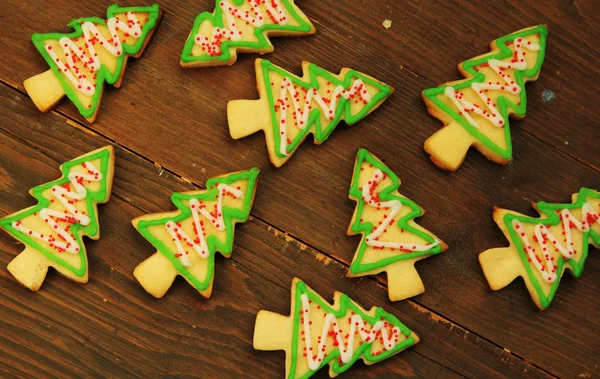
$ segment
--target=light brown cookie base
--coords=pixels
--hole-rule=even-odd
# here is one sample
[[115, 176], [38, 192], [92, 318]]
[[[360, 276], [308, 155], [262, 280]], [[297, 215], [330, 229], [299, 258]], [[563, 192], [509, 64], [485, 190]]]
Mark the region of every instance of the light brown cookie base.
[[[439, 108], [434, 102], [426, 98], [423, 91], [422, 98], [426, 105], [428, 113], [444, 123], [444, 127], [435, 133], [425, 141], [424, 146], [425, 151], [430, 155], [430, 158], [435, 165], [447, 171], [454, 172], [460, 167], [464, 160], [469, 149], [472, 146], [493, 162], [504, 165], [511, 163], [512, 157], [506, 158], [498, 154], [486, 146], [468, 132], [462, 126], [446, 113]], [[444, 83], [440, 85], [451, 85], [469, 80], [474, 76], [463, 67], [465, 62], [461, 62], [458, 66], [458, 70], [465, 78], [463, 79]], [[476, 60], [500, 52], [495, 40], [490, 43], [490, 52], [478, 56], [470, 59], [468, 61]], [[507, 118], [511, 118], [515, 120], [522, 120], [526, 116], [519, 116], [512, 108], [508, 108], [507, 113]], [[523, 86], [529, 81], [534, 81], [538, 79], [540, 72], [533, 77], [523, 77]], [[519, 33], [538, 26], [521, 29], [513, 33]]]
[[[66, 268], [47, 258], [41, 253], [31, 246], [25, 245], [25, 249], [8, 264], [7, 269], [21, 285], [34, 291], [39, 290], [47, 274], [49, 266], [53, 268], [59, 273], [65, 277], [76, 282], [84, 284], [88, 282], [88, 269], [83, 276], [78, 276]], [[106, 175], [106, 181], [108, 197], [105, 201], [98, 204], [107, 203], [110, 199], [111, 191], [114, 173], [114, 150], [112, 146], [107, 146], [82, 155], [74, 159], [84, 158], [95, 154], [100, 150], [110, 150], [110, 156], [108, 164], [109, 169]], [[88, 267], [88, 261], [86, 247], [82, 244], [86, 267]], [[100, 229], [95, 236], [86, 236], [94, 241], [100, 238]], [[85, 235], [82, 230], [78, 230], [78, 239]], [[95, 215], [95, 223], [99, 223], [97, 209]], [[20, 213], [24, 210], [20, 210], [8, 216], [9, 217]], [[29, 192], [33, 197], [33, 188]], [[59, 169], [62, 173], [62, 164]], [[10, 231], [6, 230], [10, 235]]]
[[[168, 292], [177, 276], [182, 276], [191, 286], [195, 288], [194, 284], [177, 270], [168, 258], [164, 256], [161, 252], [157, 251], [152, 255], [137, 266], [134, 270], [134, 276], [146, 291], [156, 298], [161, 298]], [[132, 224], [137, 230], [140, 220], [149, 221], [175, 217], [182, 213], [178, 210], [143, 215], [132, 220]], [[215, 274], [214, 271], [209, 284], [204, 290], [197, 290], [204, 298], [210, 298], [212, 294]], [[259, 179], [257, 177], [254, 186], [254, 190], [251, 195], [250, 205], [254, 203]], [[206, 192], [206, 189], [202, 189], [184, 192], [180, 194], [197, 194]], [[234, 175], [244, 171], [236, 171], [212, 178], [214, 179]], [[244, 222], [232, 219], [231, 223], [232, 233], [235, 229], [236, 224]], [[230, 258], [230, 255], [222, 255], [226, 258]]]
[[[266, 142], [270, 160], [275, 167], [281, 167], [292, 157], [295, 151], [282, 158], [277, 153], [274, 144], [273, 128], [267, 93], [260, 59], [255, 60], [255, 67], [257, 86], [260, 98], [257, 100], [233, 100], [228, 102], [227, 107], [227, 114], [230, 134], [233, 139], [240, 139], [262, 130], [265, 134]], [[298, 78], [305, 82], [310, 81], [310, 76], [308, 68], [311, 62], [303, 61], [302, 66], [303, 76]], [[368, 114], [374, 111], [393, 93], [394, 89], [390, 86], [390, 92], [386, 97], [373, 105]], [[343, 67], [338, 75], [332, 75], [342, 81], [350, 69]], [[362, 73], [360, 74], [380, 84], [387, 85], [377, 79]], [[299, 147], [313, 131], [306, 134], [298, 144]], [[323, 143], [315, 139], [313, 143], [318, 145]]]
[[[59, 79], [55, 76], [54, 70], [50, 69], [42, 73], [26, 79], [23, 83], [26, 91], [38, 109], [43, 112], [48, 112], [55, 107], [66, 94]], [[118, 79], [113, 85], [116, 88], [121, 88], [129, 57], [137, 58], [141, 57], [153, 35], [158, 27], [164, 11], [160, 8], [155, 27], [149, 32], [140, 50], [137, 54], [124, 57], [121, 73]], [[100, 106], [98, 106], [92, 116], [85, 118], [89, 123], [93, 123], [97, 119]], [[100, 104], [104, 93], [100, 93], [98, 103]], [[104, 85], [101, 90], [104, 91]]]
[[[424, 285], [415, 267], [415, 263], [432, 255], [432, 254], [419, 257], [397, 261], [385, 266], [368, 271], [358, 273], [354, 273], [349, 269], [346, 275], [348, 277], [360, 277], [370, 275], [376, 275], [382, 272], [386, 272], [387, 278], [388, 296], [391, 301], [399, 301], [422, 294], [425, 290]], [[352, 227], [360, 216], [356, 207], [346, 234], [350, 236], [358, 234], [352, 230]], [[409, 220], [408, 223], [410, 227], [431, 235], [433, 234], [418, 224], [413, 220]], [[447, 244], [436, 236], [434, 236], [441, 246], [441, 252], [445, 252], [448, 248]], [[351, 266], [357, 261], [360, 248], [359, 244], [354, 255]], [[349, 199], [357, 202], [361, 200], [349, 195]], [[372, 153], [371, 156], [384, 165], [384, 163]], [[398, 190], [391, 193], [397, 196], [402, 196]], [[355, 160], [354, 167], [358, 164], [358, 155]], [[425, 214], [425, 210], [421, 207], [421, 216]], [[365, 238], [364, 232], [359, 233]]]

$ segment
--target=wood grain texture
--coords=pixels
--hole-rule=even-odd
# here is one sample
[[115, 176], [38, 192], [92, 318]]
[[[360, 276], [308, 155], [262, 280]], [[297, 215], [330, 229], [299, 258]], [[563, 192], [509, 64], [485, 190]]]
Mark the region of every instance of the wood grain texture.
[[[213, 9], [214, 1], [159, 1], [166, 13], [143, 58], [130, 63], [122, 89], [106, 89], [98, 121], [90, 127], [82, 122], [74, 106], [64, 100], [53, 114], [42, 115], [22, 92], [22, 80], [48, 68], [29, 40], [32, 32], [64, 31], [71, 18], [104, 14], [109, 1], [47, 1], [48, 12], [38, 12], [34, 2], [2, 0], [3, 7], [14, 9], [10, 16], [1, 17], [0, 58], [2, 151], [0, 165], [0, 190], [0, 216], [33, 204], [26, 190], [56, 177], [59, 163], [112, 141], [118, 145], [115, 197], [101, 212], [102, 240], [88, 243], [91, 282], [80, 288], [52, 274], [39, 295], [22, 290], [2, 270], [2, 300], [11, 305], [0, 313], [4, 333], [0, 338], [0, 350], [11, 358], [6, 371], [15, 375], [45, 371], [51, 376], [76, 376], [107, 370], [106, 375], [123, 376], [176, 373], [206, 377], [214, 375], [279, 377], [283, 370], [283, 355], [251, 351], [253, 315], [259, 308], [288, 313], [291, 277], [299, 276], [326, 297], [335, 290], [345, 291], [365, 306], [383, 305], [420, 333], [423, 341], [412, 350], [368, 370], [358, 365], [346, 375], [391, 375], [492, 377], [600, 375], [595, 357], [600, 347], [600, 304], [598, 297], [600, 263], [593, 248], [581, 279], [564, 278], [551, 309], [537, 312], [520, 281], [497, 293], [489, 291], [477, 262], [477, 254], [488, 248], [508, 244], [490, 217], [493, 204], [533, 215], [532, 200], [565, 201], [581, 186], [600, 188], [600, 155], [593, 78], [598, 76], [598, 46], [593, 37], [599, 31], [589, 1], [516, 2], [434, 2], [298, 1], [317, 28], [317, 35], [304, 38], [274, 38], [275, 53], [265, 57], [299, 75], [301, 60], [309, 60], [332, 72], [346, 66], [372, 75], [396, 88], [394, 95], [379, 109], [353, 128], [341, 125], [321, 147], [305, 143], [284, 168], [270, 167], [263, 136], [258, 134], [236, 142], [229, 138], [225, 111], [227, 100], [256, 97], [253, 54], [243, 55], [232, 68], [182, 70], [177, 59], [197, 12]], [[451, 176], [433, 167], [422, 148], [423, 141], [442, 125], [427, 114], [419, 93], [424, 89], [459, 77], [457, 63], [488, 51], [489, 42], [506, 33], [538, 23], [548, 23], [550, 32], [547, 58], [538, 81], [528, 84], [529, 105], [526, 119], [513, 122], [514, 164], [499, 166], [472, 152], [459, 172]], [[153, 250], [129, 225], [130, 219], [143, 213], [170, 210], [170, 192], [194, 188], [212, 176], [254, 166], [263, 169], [251, 223], [239, 229], [232, 261], [217, 260], [216, 296], [205, 302], [180, 281], [160, 302], [149, 298], [135, 282], [130, 272]], [[356, 280], [343, 277], [360, 238], [344, 235], [355, 205], [346, 197], [357, 148], [365, 146], [385, 161], [402, 179], [401, 192], [428, 210], [419, 223], [449, 243], [449, 252], [416, 265], [427, 290], [413, 301], [390, 304], [385, 300], [385, 289], [369, 278]], [[0, 246], [4, 266], [21, 249], [3, 233]], [[548, 87], [558, 95], [554, 102], [543, 103], [540, 92]], [[86, 358], [82, 367], [76, 364], [72, 351], [82, 350]], [[380, 24], [386, 18], [394, 21], [387, 32]], [[240, 324], [222, 329], [233, 318]], [[80, 305], [73, 295], [86, 299]], [[585, 314], [576, 308], [585, 303]]]
[[[9, 337], [0, 345], [10, 353], [7, 366], [19, 374], [37, 374], [48, 367], [71, 376], [83, 376], [87, 373], [98, 372], [116, 376], [138, 376], [162, 374], [184, 374], [202, 377], [250, 377], [254, 374], [264, 377], [278, 377], [284, 370], [283, 354], [254, 351], [251, 346], [254, 317], [259, 309], [268, 309], [284, 313], [289, 311], [289, 287], [292, 277], [298, 276], [325, 293], [332, 294], [334, 290], [345, 291], [364, 305], [381, 304], [413, 328], [418, 328], [423, 341], [413, 349], [368, 369], [361, 364], [352, 370], [356, 375], [371, 377], [417, 376], [492, 377], [527, 375], [546, 378], [548, 374], [433, 312], [413, 302], [388, 303], [384, 287], [369, 279], [353, 280], [345, 278], [346, 266], [311, 248], [254, 217], [236, 232], [236, 247], [231, 260], [217, 258], [215, 292], [209, 301], [203, 300], [182, 280], [178, 280], [164, 299], [157, 301], [147, 294], [132, 276], [133, 269], [153, 249], [130, 225], [131, 219], [142, 214], [174, 208], [168, 199], [172, 191], [197, 188], [191, 184], [122, 149], [117, 147], [116, 175], [112, 201], [100, 213], [102, 240], [88, 243], [91, 282], [84, 286], [74, 286], [56, 274], [49, 275], [41, 291], [32, 295], [16, 283], [5, 270], [0, 274], [7, 309], [1, 318]], [[3, 86], [0, 90], [0, 108], [6, 117], [0, 117], [0, 132], [3, 155], [0, 162], [7, 179], [0, 194], [12, 202], [2, 204], [2, 213], [30, 205], [33, 200], [19, 187], [32, 187], [53, 177], [59, 162], [106, 143], [106, 139], [79, 128], [57, 115], [39, 115], [18, 93]], [[4, 234], [0, 240], [0, 264], [6, 264], [20, 247]], [[24, 357], [35, 359], [46, 354], [45, 358], [32, 366], [22, 361]], [[27, 134], [27, 142], [12, 133]], [[73, 355], [74, 350], [81, 351], [82, 356]], [[58, 347], [59, 353], [47, 354]], [[148, 360], [157, 364], [144, 364]]]

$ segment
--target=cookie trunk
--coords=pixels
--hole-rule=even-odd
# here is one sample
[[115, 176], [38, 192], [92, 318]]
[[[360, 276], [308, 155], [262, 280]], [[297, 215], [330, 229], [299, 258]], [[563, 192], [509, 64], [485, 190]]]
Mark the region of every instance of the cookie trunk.
[[230, 134], [233, 139], [239, 139], [252, 134], [260, 130], [264, 130], [271, 127], [271, 113], [269, 110], [268, 102], [263, 98], [258, 100], [234, 100], [229, 102], [227, 106], [227, 111]]
[[268, 351], [277, 350], [282, 350], [291, 351], [292, 344], [291, 339], [292, 329], [291, 318], [277, 313], [261, 310], [257, 315], [254, 332], [253, 347], [258, 350], [264, 350]]
[[479, 261], [485, 276], [492, 290], [498, 290], [505, 287], [518, 277], [522, 275], [523, 264], [518, 255], [518, 253], [514, 252], [509, 248], [497, 248], [487, 250], [479, 255]]
[[24, 81], [24, 87], [34, 103], [40, 111], [46, 112], [52, 109], [62, 98], [65, 94], [65, 92], [60, 81], [52, 69], [48, 69], [50, 70], [29, 78]]
[[44, 256], [35, 250], [28, 247], [10, 262], [7, 267], [9, 272], [24, 286], [34, 291], [38, 291], [46, 277], [48, 269], [48, 263]]
[[463, 162], [468, 150], [478, 140], [470, 134], [458, 123], [451, 123], [438, 131], [426, 140], [424, 148], [430, 156], [433, 162], [439, 167], [452, 172], [456, 171]]
[[425, 289], [421, 279], [417, 271], [414, 266], [415, 260], [409, 260], [407, 261], [400, 261], [391, 265], [386, 268], [388, 281], [388, 289], [389, 299], [392, 301], [400, 301], [423, 293]]
[[137, 266], [134, 271], [134, 276], [144, 288], [149, 293], [158, 298], [162, 298], [169, 289], [178, 274], [178, 272], [173, 266], [171, 262], [160, 252], [157, 252]]

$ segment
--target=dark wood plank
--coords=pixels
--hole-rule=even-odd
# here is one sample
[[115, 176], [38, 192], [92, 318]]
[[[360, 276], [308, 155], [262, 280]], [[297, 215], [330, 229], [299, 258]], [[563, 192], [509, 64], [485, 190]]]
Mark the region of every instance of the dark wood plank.
[[[4, 269], [0, 271], [6, 310], [2, 319], [9, 336], [0, 344], [7, 352], [10, 365], [23, 374], [35, 375], [48, 366], [57, 371], [56, 375], [84, 376], [92, 372], [112, 376], [149, 375], [164, 374], [190, 374], [205, 377], [279, 377], [284, 370], [283, 354], [254, 351], [251, 346], [253, 322], [257, 311], [263, 308], [283, 313], [289, 312], [289, 286], [293, 276], [300, 276], [327, 298], [336, 290], [344, 291], [364, 305], [383, 305], [421, 334], [422, 342], [414, 348], [383, 363], [367, 368], [360, 364], [353, 368], [355, 375], [363, 377], [392, 377], [411, 375], [418, 377], [512, 377], [529, 376], [547, 378], [548, 374], [497, 346], [413, 302], [388, 303], [384, 288], [371, 279], [351, 280], [343, 277], [347, 267], [254, 218], [237, 230], [235, 251], [231, 260], [218, 259], [215, 291], [210, 300], [204, 300], [183, 281], [179, 279], [164, 300], [154, 300], [136, 283], [132, 275], [133, 268], [153, 251], [130, 225], [130, 219], [141, 214], [173, 209], [168, 197], [172, 191], [191, 188], [191, 184], [167, 173], [118, 146], [113, 199], [100, 208], [102, 240], [87, 241], [90, 263], [90, 283], [80, 287], [54, 274], [49, 276], [41, 292], [32, 293], [20, 287]], [[8, 213], [32, 204], [33, 200], [26, 193], [26, 189], [55, 178], [59, 162], [105, 144], [106, 140], [83, 129], [78, 129], [57, 115], [37, 115], [15, 91], [0, 87], [0, 146], [5, 153], [0, 158], [6, 179], [0, 190], [1, 198], [11, 200], [0, 204], [0, 214]], [[0, 264], [5, 265], [21, 247], [3, 233], [0, 239]], [[19, 136], [28, 136], [26, 142]], [[31, 359], [34, 365], [24, 363]]]

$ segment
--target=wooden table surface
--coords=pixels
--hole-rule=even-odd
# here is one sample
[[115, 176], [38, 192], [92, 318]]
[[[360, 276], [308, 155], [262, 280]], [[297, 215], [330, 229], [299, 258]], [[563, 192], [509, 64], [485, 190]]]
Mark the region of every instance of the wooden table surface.
[[[383, 306], [420, 335], [420, 344], [375, 366], [357, 363], [344, 377], [385, 378], [410, 377], [547, 377], [586, 378], [600, 377], [600, 259], [593, 247], [583, 276], [575, 280], [567, 273], [550, 308], [542, 312], [534, 306], [521, 279], [495, 293], [488, 288], [476, 257], [481, 251], [508, 244], [490, 216], [494, 204], [534, 216], [531, 201], [567, 202], [581, 186], [600, 189], [599, 110], [597, 98], [600, 22], [592, 1], [423, 1], [303, 0], [297, 2], [317, 27], [317, 35], [303, 38], [275, 38], [276, 52], [265, 57], [299, 74], [302, 59], [311, 61], [332, 72], [346, 66], [372, 75], [396, 88], [394, 94], [374, 113], [352, 128], [342, 124], [321, 147], [307, 141], [284, 168], [276, 169], [269, 162], [262, 133], [236, 142], [229, 137], [225, 105], [231, 99], [256, 98], [254, 54], [243, 54], [233, 67], [186, 70], [179, 67], [179, 54], [197, 13], [214, 8], [214, 0], [158, 1], [166, 13], [143, 58], [130, 61], [122, 89], [106, 88], [98, 121], [89, 126], [68, 100], [46, 115], [38, 111], [24, 91], [23, 80], [48, 68], [30, 41], [32, 32], [68, 31], [65, 25], [74, 17], [103, 16], [110, 1], [44, 1], [2, 0], [0, 51], [0, 217], [36, 203], [27, 190], [59, 177], [60, 163], [107, 144], [115, 145], [117, 158], [112, 200], [99, 208], [102, 237], [99, 241], [86, 240], [90, 266], [90, 283], [80, 286], [52, 272], [37, 294], [21, 287], [5, 269], [0, 270], [0, 377], [150, 377], [167, 374], [208, 378], [279, 378], [284, 374], [284, 352], [261, 352], [252, 349], [253, 323], [260, 308], [289, 314], [291, 278], [299, 276], [328, 300], [339, 289], [366, 307]], [[428, 115], [420, 96], [422, 90], [460, 77], [455, 66], [461, 61], [487, 52], [489, 42], [507, 33], [544, 22], [549, 28], [547, 57], [539, 80], [527, 84], [528, 114], [523, 121], [512, 121], [514, 162], [504, 168], [471, 151], [458, 173], [448, 174], [432, 165], [421, 145], [442, 123]], [[215, 288], [208, 301], [180, 278], [161, 301], [147, 294], [131, 274], [135, 266], [155, 251], [130, 225], [135, 216], [172, 209], [171, 192], [200, 188], [209, 177], [254, 166], [261, 167], [260, 184], [250, 220], [237, 228], [232, 259], [217, 258]], [[384, 277], [345, 278], [345, 274], [360, 238], [345, 236], [355, 205], [347, 196], [356, 150], [364, 146], [384, 160], [403, 181], [401, 192], [424, 207], [428, 213], [418, 221], [448, 243], [448, 252], [417, 264], [426, 288], [425, 294], [393, 304], [388, 300]], [[0, 233], [0, 265], [5, 266], [23, 247], [5, 233]], [[549, 88], [557, 94], [553, 102], [543, 102], [541, 92]], [[394, 21], [390, 30], [382, 28], [383, 19]], [[316, 376], [327, 377], [327, 369]]]

